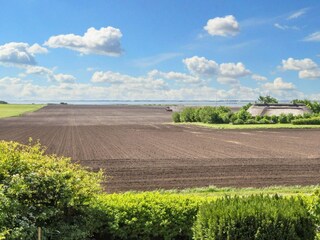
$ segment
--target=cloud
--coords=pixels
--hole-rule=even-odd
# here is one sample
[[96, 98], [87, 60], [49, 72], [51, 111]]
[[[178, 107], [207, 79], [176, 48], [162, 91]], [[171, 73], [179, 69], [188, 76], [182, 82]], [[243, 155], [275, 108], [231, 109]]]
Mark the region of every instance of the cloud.
[[303, 70], [299, 72], [299, 78], [306, 79], [320, 79], [320, 69], [318, 68], [314, 69], [308, 70]]
[[238, 78], [246, 76], [251, 74], [252, 73], [248, 70], [246, 68], [244, 64], [240, 62], [236, 63], [224, 63], [220, 64], [220, 68], [219, 75], [223, 77], [236, 78]]
[[199, 84], [203, 83], [203, 79], [202, 81], [198, 76], [194, 76], [183, 73], [170, 71], [171, 72], [162, 72], [157, 70], [153, 70], [149, 72], [148, 75], [149, 76], [153, 78], [164, 78], [164, 79], [176, 81], [177, 83], [188, 84]]
[[265, 81], [269, 80], [265, 77], [260, 75], [254, 74], [250, 77], [253, 77], [251, 78], [257, 81]]
[[56, 81], [63, 83], [71, 83], [75, 82], [76, 78], [72, 75], [66, 74], [56, 74], [53, 76]]
[[235, 63], [225, 63], [219, 64], [212, 60], [209, 60], [203, 57], [194, 56], [194, 57], [184, 59], [183, 62], [186, 66], [190, 72], [193, 75], [208, 79], [212, 79], [216, 76], [217, 81], [222, 84], [239, 84], [238, 78], [244, 77], [251, 74], [250, 70], [246, 69], [245, 65], [241, 62]]
[[24, 75], [36, 75], [45, 76], [49, 82], [67, 83], [71, 83], [75, 82], [76, 78], [72, 75], [66, 74], [60, 74], [62, 73], [56, 74], [55, 75], [54, 70], [41, 66], [27, 66]]
[[16, 42], [11, 42], [0, 46], [0, 63], [8, 65], [36, 65], [35, 55], [39, 54], [48, 53], [47, 49], [42, 47], [38, 44], [31, 45], [31, 47], [28, 43]]
[[238, 34], [240, 30], [239, 24], [236, 20], [234, 16], [230, 15], [223, 17], [218, 17], [211, 19], [208, 20], [207, 24], [204, 28], [210, 35], [215, 36], [224, 36], [222, 37], [230, 36], [234, 36]]
[[317, 64], [315, 62], [308, 58], [302, 59], [297, 59], [289, 58], [286, 60], [282, 60], [282, 68], [285, 70], [294, 70], [298, 71], [312, 69], [317, 68]]
[[171, 53], [164, 53], [149, 57], [137, 59], [133, 61], [134, 65], [135, 65], [139, 67], [148, 67], [153, 66], [166, 61], [177, 57], [182, 55], [181, 53], [177, 53], [173, 52]]
[[92, 83], [107, 83], [111, 85], [116, 85], [129, 87], [132, 89], [162, 89], [167, 87], [168, 86], [166, 82], [164, 80], [160, 79], [155, 79], [149, 76], [143, 77], [136, 77], [115, 72], [109, 71], [105, 72], [101, 71], [97, 71], [92, 75], [91, 80]]
[[304, 38], [304, 41], [311, 41], [316, 42], [320, 41], [320, 31], [316, 32], [315, 32]]
[[274, 91], [283, 90], [294, 90], [296, 88], [294, 84], [293, 83], [285, 82], [281, 79], [283, 78], [277, 77], [272, 83], [268, 83], [264, 84], [264, 88], [270, 90], [276, 90]]
[[209, 60], [203, 57], [193, 56], [194, 57], [184, 59], [183, 62], [191, 73], [195, 75], [202, 76], [211, 76], [217, 74], [219, 68], [218, 64], [214, 61], [213, 60]]
[[300, 73], [298, 74], [300, 79], [319, 79], [320, 77], [320, 68], [315, 62], [308, 58], [298, 60], [291, 58], [286, 59], [288, 60], [282, 60], [282, 69], [287, 70], [292, 70], [297, 71]]
[[113, 56], [119, 56], [122, 52], [120, 41], [122, 34], [120, 30], [109, 26], [105, 28], [101, 28], [98, 30], [92, 27], [88, 29], [86, 33], [82, 36], [71, 34], [52, 36], [46, 41], [44, 45], [53, 48], [65, 48], [77, 51], [83, 54], [93, 54]]
[[308, 8], [304, 8], [302, 9], [301, 9], [293, 13], [289, 16], [288, 15], [287, 20], [290, 20], [298, 18], [305, 14], [308, 10]]
[[275, 22], [274, 26], [279, 29], [284, 30], [299, 30], [301, 29], [296, 26], [280, 25], [282, 24], [276, 23]]

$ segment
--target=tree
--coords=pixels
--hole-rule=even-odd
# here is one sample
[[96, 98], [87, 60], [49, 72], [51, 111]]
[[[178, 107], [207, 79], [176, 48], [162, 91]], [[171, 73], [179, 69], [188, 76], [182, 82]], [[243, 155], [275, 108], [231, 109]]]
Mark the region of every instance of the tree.
[[298, 104], [300, 103], [305, 105], [314, 113], [320, 113], [320, 103], [316, 101], [313, 101], [313, 102], [309, 100], [306, 99], [304, 100], [295, 99], [291, 101], [294, 104]]
[[262, 96], [260, 95], [257, 101], [259, 102], [257, 103], [268, 104], [274, 104], [278, 103], [278, 100], [277, 99], [272, 97], [268, 95], [266, 96]]

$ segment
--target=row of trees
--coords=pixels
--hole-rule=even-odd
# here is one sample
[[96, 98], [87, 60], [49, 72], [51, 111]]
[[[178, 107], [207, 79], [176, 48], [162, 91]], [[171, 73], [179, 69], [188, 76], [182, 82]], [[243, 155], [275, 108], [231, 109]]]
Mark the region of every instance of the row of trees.
[[[181, 112], [177, 112], [173, 113], [172, 117], [174, 122], [198, 122], [216, 124], [226, 123], [241, 124], [261, 124], [284, 123], [290, 123], [295, 120], [300, 119], [307, 119], [316, 117], [320, 117], [320, 105], [317, 101], [312, 102], [308, 100], [293, 100], [292, 103], [296, 104], [300, 103], [304, 104], [311, 109], [312, 113], [307, 113], [300, 115], [295, 116], [291, 113], [287, 114], [282, 114], [278, 116], [275, 115], [271, 116], [259, 116], [253, 117], [247, 110], [253, 105], [250, 103], [244, 106], [237, 112], [233, 113], [229, 107], [220, 106], [218, 107], [207, 106], [203, 107], [188, 107], [184, 108]], [[278, 103], [278, 100], [272, 97], [268, 96], [261, 96], [257, 99], [259, 103], [269, 104], [274, 103]]]

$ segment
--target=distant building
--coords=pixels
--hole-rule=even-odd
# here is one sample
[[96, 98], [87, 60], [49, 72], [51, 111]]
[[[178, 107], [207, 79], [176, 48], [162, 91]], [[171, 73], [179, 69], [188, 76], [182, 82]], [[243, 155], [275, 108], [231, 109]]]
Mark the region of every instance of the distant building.
[[311, 110], [303, 104], [253, 104], [248, 110], [249, 113], [253, 116], [270, 116], [274, 115], [278, 116], [283, 113], [284, 114], [289, 114], [291, 113], [296, 116], [297, 115], [301, 115], [305, 113], [311, 113]]

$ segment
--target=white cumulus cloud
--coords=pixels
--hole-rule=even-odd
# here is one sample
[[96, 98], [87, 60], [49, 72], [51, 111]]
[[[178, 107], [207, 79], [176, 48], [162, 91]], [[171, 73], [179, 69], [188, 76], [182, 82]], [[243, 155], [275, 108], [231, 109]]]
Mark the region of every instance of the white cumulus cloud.
[[28, 43], [16, 42], [11, 42], [0, 46], [0, 62], [4, 64], [15, 65], [35, 65], [36, 63], [35, 56], [36, 54], [40, 54], [47, 53], [47, 49], [42, 47], [38, 44], [31, 45], [31, 47]]
[[254, 74], [250, 77], [253, 77], [251, 78], [257, 81], [267, 81], [268, 80], [265, 76], [257, 75], [259, 74]]
[[320, 68], [317, 63], [316, 63], [312, 60], [308, 58], [302, 59], [297, 59], [289, 58], [286, 60], [282, 60], [282, 69], [287, 70], [291, 70], [298, 71], [299, 78], [304, 79], [319, 79], [320, 77]]
[[193, 56], [194, 57], [184, 59], [183, 62], [191, 73], [196, 75], [205, 76], [210, 76], [214, 75], [218, 72], [219, 68], [218, 64], [214, 61], [213, 60], [209, 60], [203, 57]]
[[77, 51], [83, 54], [93, 54], [113, 56], [119, 56], [122, 52], [120, 41], [122, 34], [120, 29], [110, 27], [102, 28], [98, 30], [92, 27], [88, 29], [86, 33], [82, 36], [77, 35], [73, 34], [59, 35], [50, 37], [45, 43], [46, 46], [53, 48], [65, 48]]
[[264, 84], [264, 88], [270, 90], [294, 90], [296, 88], [294, 84], [289, 82], [284, 82], [282, 78], [278, 77], [272, 83], [268, 83]]
[[204, 28], [210, 35], [215, 36], [225, 36], [223, 37], [230, 36], [234, 36], [238, 34], [240, 30], [239, 24], [235, 18], [234, 16], [230, 15], [223, 17], [218, 17], [211, 19], [208, 20], [207, 24]]
[[317, 67], [317, 64], [312, 60], [308, 58], [303, 59], [299, 59], [289, 58], [286, 60], [282, 60], [282, 68], [285, 70], [294, 70], [298, 71], [310, 69], [313, 69]]

